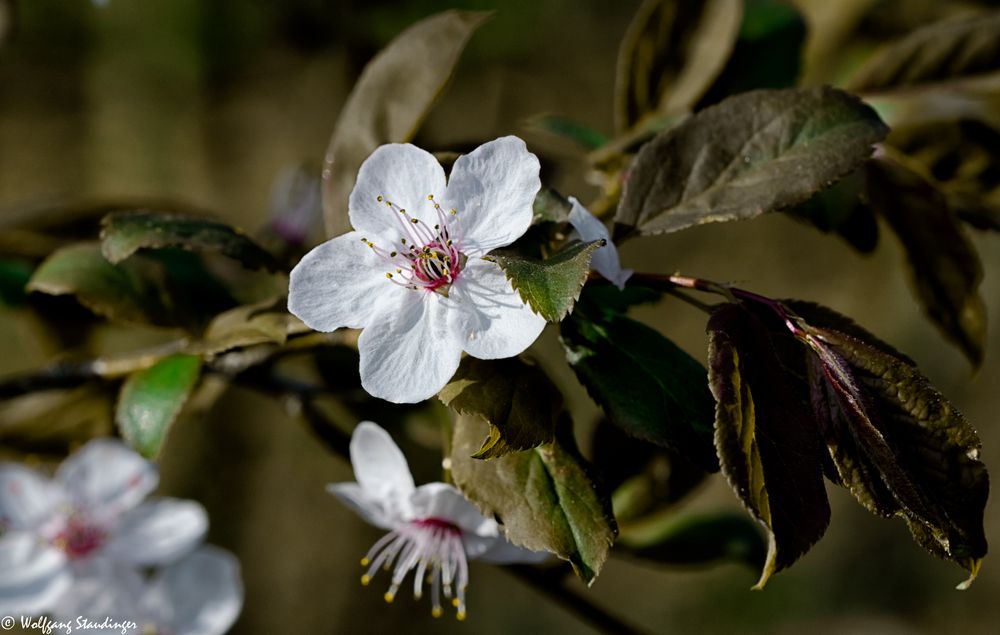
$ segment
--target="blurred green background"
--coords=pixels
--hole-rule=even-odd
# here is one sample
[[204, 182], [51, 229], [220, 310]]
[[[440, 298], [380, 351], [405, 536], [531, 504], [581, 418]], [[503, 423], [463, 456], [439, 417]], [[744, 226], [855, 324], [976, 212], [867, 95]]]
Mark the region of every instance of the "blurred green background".
[[[585, 180], [588, 165], [572, 145], [535, 131], [528, 118], [541, 113], [561, 114], [609, 133], [617, 46], [638, 3], [585, 0], [433, 1], [110, 0], [103, 8], [82, 0], [25, 0], [0, 15], [0, 167], [0, 222], [37, 207], [66, 202], [136, 197], [178, 200], [216, 213], [251, 232], [267, 224], [272, 186], [280, 172], [305, 160], [320, 161], [343, 100], [364, 64], [391, 37], [418, 18], [450, 7], [498, 9], [492, 21], [474, 36], [450, 88], [416, 139], [429, 149], [465, 148], [503, 134], [520, 134], [543, 160], [549, 183], [586, 201], [598, 194]], [[368, 632], [585, 633], [589, 628], [498, 568], [473, 563], [467, 623], [431, 619], [429, 606], [402, 593], [391, 608], [382, 601], [384, 577], [361, 588], [358, 560], [379, 535], [323, 491], [327, 482], [353, 479], [348, 464], [329, 453], [276, 402], [234, 387], [204, 415], [179, 422], [164, 451], [162, 493], [203, 501], [213, 519], [209, 540], [234, 551], [242, 561], [247, 601], [234, 633], [364, 633]], [[841, 489], [829, 487], [835, 513], [826, 537], [793, 568], [775, 577], [764, 592], [750, 592], [758, 573], [732, 564], [708, 570], [666, 569], [614, 558], [586, 593], [596, 603], [656, 633], [1000, 633], [1000, 570], [988, 556], [978, 581], [966, 593], [952, 590], [964, 572], [925, 553], [912, 542], [903, 523], [872, 518]], [[780, 214], [748, 222], [709, 226], [629, 243], [623, 251], [624, 264], [639, 270], [683, 273], [740, 284], [770, 296], [814, 299], [847, 314], [914, 358], [928, 376], [967, 416], [981, 434], [987, 466], [1000, 466], [1000, 423], [994, 419], [1000, 400], [1000, 346], [993, 336], [982, 369], [973, 377], [965, 360], [923, 317], [908, 288], [900, 244], [886, 231], [874, 255], [860, 256], [841, 241]], [[0, 312], [0, 373], [30, 369], [59, 358], [62, 353], [15, 312]], [[703, 360], [704, 315], [670, 299], [636, 313]], [[568, 395], [581, 432], [598, 414], [564, 363], [553, 328], [538, 344], [543, 364]], [[983, 288], [994, 336], [1000, 327], [1000, 252], [996, 236], [975, 234], [986, 272]], [[947, 2], [882, 3], [896, 20], [872, 29], [887, 38], [943, 11]], [[824, 22], [824, 2], [803, 2], [812, 32], [811, 69], [837, 65], [820, 46], [837, 24]], [[688, 502], [688, 509], [739, 509], [739, 504], [717, 475]], [[137, 329], [105, 344], [120, 351], [151, 337]], [[1000, 539], [996, 503], [987, 507], [987, 534], [995, 544]], [[433, 460], [416, 465], [418, 480], [436, 479]]]

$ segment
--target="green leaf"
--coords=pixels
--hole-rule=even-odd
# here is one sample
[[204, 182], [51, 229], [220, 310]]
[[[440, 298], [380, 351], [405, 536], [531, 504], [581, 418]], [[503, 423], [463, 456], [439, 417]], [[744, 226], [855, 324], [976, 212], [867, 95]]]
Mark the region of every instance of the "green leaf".
[[272, 256], [238, 229], [223, 223], [207, 219], [145, 210], [113, 213], [103, 218], [101, 235], [103, 255], [112, 263], [120, 263], [141, 249], [159, 249], [174, 247], [200, 252], [216, 252], [235, 260], [250, 269], [268, 269], [276, 272], [279, 268]]
[[646, 0], [640, 7], [628, 28], [620, 47], [617, 64], [614, 107], [616, 129], [622, 133], [634, 127], [648, 115], [672, 117], [690, 110], [718, 77], [732, 53], [740, 29], [743, 7], [742, 0], [710, 0], [703, 2], [687, 2], [680, 0]]
[[1000, 10], [985, 13], [966, 15], [945, 20], [916, 30], [902, 39], [882, 47], [856, 73], [847, 87], [854, 92], [872, 93], [931, 87], [949, 81], [967, 79], [1000, 70]]
[[26, 287], [28, 291], [54, 295], [71, 295], [82, 305], [97, 314], [118, 322], [164, 326], [178, 326], [199, 331], [213, 315], [233, 305], [225, 288], [203, 266], [195, 255], [181, 251], [163, 250], [135, 256], [115, 265], [105, 259], [97, 243], [81, 243], [60, 249], [47, 258], [35, 271]]
[[713, 445], [714, 400], [708, 387], [707, 372], [701, 364], [656, 330], [623, 316], [612, 314], [593, 318], [589, 312], [578, 310], [561, 324], [561, 339], [571, 366], [590, 395], [604, 410], [610, 421], [631, 436], [676, 450], [707, 471], [718, 471], [718, 462]]
[[731, 513], [678, 513], [672, 510], [667, 510], [623, 527], [616, 546], [632, 556], [671, 565], [705, 565], [728, 561], [741, 562], [757, 569], [764, 565], [767, 551], [767, 545], [755, 524], [744, 516]]
[[594, 251], [606, 243], [602, 240], [587, 242], [574, 241], [568, 244], [548, 259], [541, 260], [525, 256], [511, 249], [494, 250], [485, 258], [499, 265], [521, 297], [535, 312], [551, 322], [558, 322], [569, 313], [580, 294], [590, 269], [590, 261]]
[[130, 261], [116, 266], [105, 260], [98, 244], [86, 243], [63, 248], [53, 254], [37, 268], [27, 286], [27, 290], [52, 295], [73, 295], [79, 302], [98, 315], [130, 323], [144, 323], [163, 324], [170, 313], [162, 293], [162, 271], [152, 262], [145, 260]]
[[156, 458], [162, 447], [169, 429], [179, 414], [199, 378], [201, 362], [198, 356], [180, 354], [164, 358], [149, 368], [132, 374], [123, 384], [117, 406], [115, 419], [121, 433], [133, 448], [147, 458]]
[[616, 217], [616, 235], [637, 229], [644, 234], [670, 232], [705, 223], [749, 219], [767, 212], [798, 205], [858, 167], [871, 153], [873, 144], [883, 139], [888, 130], [872, 109], [847, 93], [827, 87], [806, 89], [760, 90], [735, 96], [704, 110], [653, 139], [641, 149], [632, 166]]
[[482, 360], [467, 356], [463, 360], [453, 378], [439, 393], [441, 401], [461, 414], [478, 416], [489, 424], [489, 436], [472, 458], [493, 459], [513, 452], [530, 449], [553, 441], [556, 422], [562, 407], [562, 397], [545, 373], [541, 369], [518, 358], [495, 360]]
[[914, 288], [930, 319], [946, 337], [960, 348], [975, 367], [981, 365], [984, 353], [987, 321], [985, 305], [979, 293], [983, 272], [975, 247], [963, 233], [943, 196], [933, 185], [899, 162], [887, 158], [868, 163], [868, 197], [871, 204], [887, 221], [902, 243], [910, 265]]
[[0, 304], [9, 307], [17, 307], [24, 304], [27, 296], [25, 288], [31, 278], [34, 268], [29, 262], [17, 259], [0, 258]]
[[803, 350], [776, 318], [738, 303], [717, 308], [709, 320], [709, 373], [712, 390], [717, 402], [715, 440], [724, 475], [749, 512], [769, 532], [768, 552], [761, 576], [755, 588], [762, 588], [772, 574], [789, 566], [822, 537], [829, 522], [830, 509], [822, 478], [825, 451], [813, 417], [805, 375]]
[[963, 416], [940, 394], [908, 359], [899, 357], [877, 341], [873, 343], [834, 329], [818, 327], [799, 319], [799, 337], [816, 355], [810, 359], [812, 399], [819, 424], [841, 483], [871, 512], [884, 516], [900, 516], [906, 521], [916, 542], [935, 555], [955, 561], [970, 572], [970, 578], [959, 587], [966, 588], [975, 577], [988, 548], [982, 522], [989, 489], [987, 470], [980, 460], [980, 440]]
[[380, 145], [393, 142], [404, 142], [411, 139], [450, 79], [468, 40], [490, 14], [481, 12], [447, 11], [424, 19], [405, 30], [368, 63], [347, 99], [338, 119], [326, 153], [323, 176], [323, 203], [326, 226], [329, 236], [349, 230], [347, 211], [348, 198], [362, 162]]
[[487, 461], [472, 458], [486, 433], [486, 424], [478, 417], [461, 415], [455, 423], [451, 455], [451, 472], [457, 486], [488, 517], [497, 517], [509, 542], [536, 551], [549, 551], [570, 562], [581, 579], [588, 584], [592, 583], [602, 568], [617, 532], [608, 497], [591, 479], [588, 466], [576, 448], [568, 418], [561, 420], [554, 443]]
[[699, 107], [704, 107], [720, 100], [727, 96], [759, 88], [789, 88], [796, 85], [802, 63], [802, 50], [807, 31], [806, 22], [795, 7], [781, 0], [747, 0], [739, 36], [732, 54], [724, 70], [708, 92], [700, 101]]

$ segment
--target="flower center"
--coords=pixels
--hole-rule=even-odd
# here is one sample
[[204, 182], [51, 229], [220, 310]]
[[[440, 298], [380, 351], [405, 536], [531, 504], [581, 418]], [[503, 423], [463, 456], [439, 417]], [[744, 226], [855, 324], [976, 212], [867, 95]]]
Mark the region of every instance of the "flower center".
[[362, 585], [367, 585], [380, 567], [393, 571], [390, 588], [384, 595], [386, 602], [392, 602], [403, 580], [411, 570], [416, 569], [414, 576], [414, 598], [421, 599], [425, 575], [430, 584], [432, 600], [432, 615], [439, 618], [442, 614], [441, 594], [450, 599], [457, 610], [456, 618], [463, 621], [466, 617], [465, 594], [468, 581], [468, 564], [461, 529], [445, 519], [427, 518], [411, 521], [391, 532], [375, 543], [360, 563], [369, 568], [361, 578]]
[[105, 531], [96, 526], [89, 523], [78, 515], [71, 516], [63, 528], [52, 540], [52, 544], [64, 552], [72, 560], [79, 560], [90, 555], [104, 544], [106, 537]]
[[447, 296], [450, 285], [456, 280], [465, 264], [466, 258], [459, 249], [460, 237], [458, 231], [458, 211], [452, 208], [447, 214], [435, 200], [432, 193], [426, 197], [433, 205], [438, 221], [432, 226], [422, 220], [411, 215], [406, 210], [381, 196], [377, 196], [377, 202], [385, 204], [399, 221], [401, 230], [398, 246], [388, 250], [377, 245], [365, 238], [360, 239], [391, 266], [391, 271], [386, 273], [386, 278], [395, 284], [414, 290], [435, 291]]

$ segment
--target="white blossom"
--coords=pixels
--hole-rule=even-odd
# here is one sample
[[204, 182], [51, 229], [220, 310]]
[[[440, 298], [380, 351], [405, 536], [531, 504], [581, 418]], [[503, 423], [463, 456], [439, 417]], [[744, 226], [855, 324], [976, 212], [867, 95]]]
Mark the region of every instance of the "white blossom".
[[77, 580], [98, 577], [119, 567], [146, 567], [172, 563], [189, 552], [202, 540], [207, 527], [207, 515], [199, 503], [168, 498], [143, 499], [158, 485], [158, 474], [155, 466], [115, 439], [96, 439], [85, 445], [62, 463], [52, 479], [35, 470], [14, 463], [0, 464], [0, 527], [5, 532], [0, 539], [0, 613], [36, 613], [52, 607], [60, 593]]
[[414, 596], [419, 599], [422, 595], [425, 577], [429, 578], [434, 617], [442, 616], [441, 596], [451, 599], [460, 620], [466, 616], [465, 595], [469, 577], [468, 560], [476, 559], [497, 563], [538, 562], [548, 557], [547, 553], [529, 551], [510, 544], [504, 537], [495, 521], [484, 517], [453, 485], [437, 482], [415, 487], [406, 459], [387, 432], [373, 422], [361, 422], [353, 433], [350, 446], [351, 460], [357, 482], [331, 484], [327, 488], [368, 522], [390, 532], [376, 542], [361, 561], [366, 570], [360, 581], [367, 586], [380, 567], [392, 571], [390, 586], [384, 597], [390, 603], [409, 572], [415, 570], [413, 581]]
[[353, 230], [316, 247], [291, 271], [288, 309], [315, 330], [327, 332], [343, 327], [364, 329], [359, 340], [361, 383], [370, 394], [395, 402], [419, 402], [436, 394], [454, 374], [463, 351], [482, 360], [510, 357], [523, 352], [540, 334], [546, 321], [525, 304], [497, 264], [482, 258], [492, 250], [510, 244], [523, 235], [532, 221], [534, 199], [540, 187], [538, 160], [518, 137], [496, 139], [457, 159], [448, 178], [433, 155], [410, 144], [381, 145], [362, 165], [348, 204]]
[[81, 617], [97, 625], [110, 617], [112, 621], [107, 629], [87, 629], [88, 633], [104, 635], [121, 634], [121, 624], [135, 624], [129, 631], [150, 635], [222, 635], [228, 631], [239, 615], [243, 602], [243, 591], [238, 560], [228, 551], [204, 544], [180, 560], [155, 571], [152, 575], [146, 576], [131, 567], [104, 561], [108, 570], [76, 579], [69, 592], [60, 598], [52, 614], [55, 620], [76, 622]]
[[616, 247], [612, 242], [609, 232], [603, 223], [573, 197], [568, 197], [572, 205], [568, 220], [575, 230], [576, 237], [583, 241], [605, 240], [606, 244], [594, 251], [590, 266], [620, 289], [624, 289], [625, 283], [634, 271], [630, 269], [622, 269]]

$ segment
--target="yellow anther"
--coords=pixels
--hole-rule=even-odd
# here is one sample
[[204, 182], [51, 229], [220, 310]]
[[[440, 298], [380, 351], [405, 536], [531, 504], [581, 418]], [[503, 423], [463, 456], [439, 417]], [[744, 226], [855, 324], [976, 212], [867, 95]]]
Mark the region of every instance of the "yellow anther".
[[387, 279], [391, 279], [393, 277], [392, 273], [386, 273], [386, 275]]
[[443, 610], [439, 607], [435, 606], [434, 608], [433, 606], [431, 613], [433, 618], [438, 618], [442, 617], [443, 613]]
[[368, 241], [367, 238], [363, 238], [365, 237], [361, 238], [361, 242], [367, 244]]
[[457, 215], [457, 210], [453, 209], [451, 209], [450, 212], [451, 215]]
[[463, 621], [465, 620], [467, 616], [465, 611], [458, 611], [456, 614], [456, 619], [459, 621]]
[[401, 273], [401, 270], [402, 269], [398, 268], [394, 271], [397, 273]]
[[415, 224], [419, 222], [419, 220], [415, 218], [413, 218], [412, 220], [411, 218], [411, 223], [413, 223]]
[[394, 600], [394, 594], [390, 592], [386, 592], [383, 597], [386, 602], [391, 604]]
[[378, 195], [377, 198], [377, 202], [383, 202], [383, 197], [380, 195]]
[[440, 204], [435, 203], [434, 208], [438, 210], [442, 208], [441, 207]]
[[360, 562], [361, 566], [367, 566], [371, 563], [367, 557], [363, 557]]
[[371, 577], [369, 575], [365, 574], [361, 576], [361, 583], [364, 587], [365, 586], [369, 585], [371, 581]]
[[427, 199], [427, 200], [432, 201], [434, 197], [433, 194], [428, 194]]
[[452, 602], [453, 607], [458, 608], [460, 605], [460, 601], [457, 599], [459, 598], [453, 598], [451, 602]]
[[451, 247], [453, 243], [454, 242], [450, 239], [446, 241], [446, 246]]

